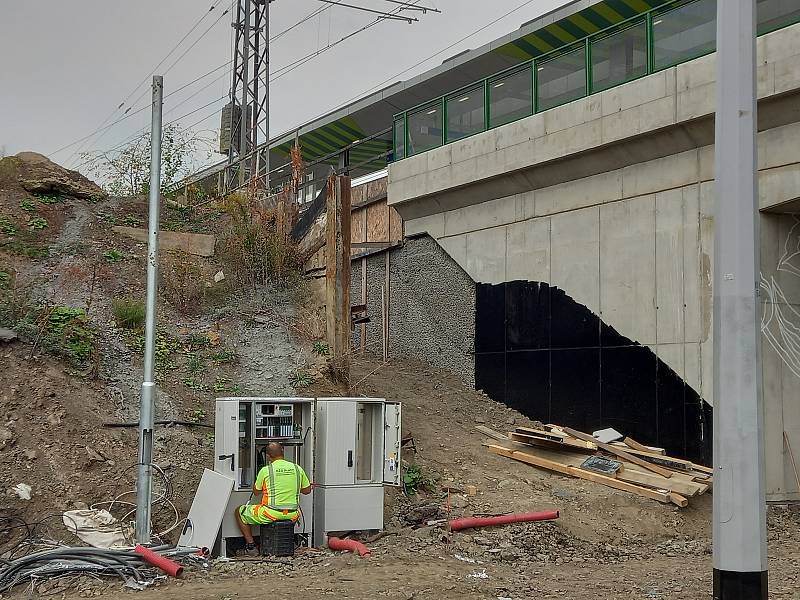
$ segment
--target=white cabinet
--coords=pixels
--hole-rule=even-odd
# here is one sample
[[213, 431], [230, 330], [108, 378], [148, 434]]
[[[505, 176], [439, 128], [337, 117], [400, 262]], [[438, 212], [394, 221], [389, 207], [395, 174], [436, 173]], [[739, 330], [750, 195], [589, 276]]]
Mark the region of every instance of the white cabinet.
[[[300, 465], [312, 480], [314, 471], [314, 441], [315, 402], [313, 398], [268, 398], [249, 397], [245, 398], [221, 398], [216, 400], [214, 471], [234, 479], [234, 485], [221, 527], [221, 555], [226, 554], [226, 539], [240, 536], [234, 513], [235, 507], [248, 503], [261, 503], [261, 493], [254, 494], [252, 489], [259, 470], [267, 464], [266, 447], [272, 441], [282, 442], [286, 459]], [[295, 533], [305, 535], [309, 543], [313, 527], [314, 491], [311, 495], [300, 495], [301, 517], [296, 524]]]
[[319, 486], [315, 492], [315, 520], [314, 543], [321, 546], [328, 532], [339, 531], [381, 529], [383, 525], [383, 485], [400, 485], [401, 405], [376, 398], [317, 398], [317, 428], [315, 483]]

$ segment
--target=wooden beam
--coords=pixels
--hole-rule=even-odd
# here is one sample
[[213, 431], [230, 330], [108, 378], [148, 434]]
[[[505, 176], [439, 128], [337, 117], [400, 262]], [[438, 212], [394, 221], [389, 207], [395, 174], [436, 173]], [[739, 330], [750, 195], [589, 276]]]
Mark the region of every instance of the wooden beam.
[[350, 290], [351, 282], [351, 187], [350, 178], [346, 176], [332, 176], [328, 178], [326, 237], [326, 325], [328, 342], [331, 352], [330, 367], [334, 378], [345, 383], [349, 382], [351, 338]]
[[672, 502], [668, 493], [658, 491], [625, 482], [620, 480], [552, 461], [524, 452], [512, 450], [495, 445], [489, 445], [490, 452], [555, 472], [605, 485], [612, 488], [632, 493], [666, 503]]
[[644, 486], [678, 493], [684, 496], [692, 497], [705, 493], [708, 489], [708, 485], [697, 483], [676, 477], [673, 477], [668, 479], [652, 473], [647, 473], [626, 468], [618, 472], [616, 478], [622, 481]]
[[490, 428], [482, 425], [476, 425], [475, 429], [488, 437], [489, 437], [498, 441], [508, 441], [509, 438], [505, 435]]
[[661, 451], [644, 445], [629, 437], [624, 437], [623, 443], [632, 449], [651, 453], [664, 455], [665, 451], [661, 450]]
[[630, 449], [625, 451], [650, 463], [680, 471], [691, 471], [695, 466], [691, 461], [654, 453], [649, 451], [648, 452]]
[[576, 438], [596, 443], [598, 447], [623, 459], [628, 462], [633, 463], [667, 478], [671, 477], [672, 473], [667, 469], [650, 463], [645, 460], [611, 445], [603, 443], [597, 440], [590, 435], [567, 427], [563, 427], [564, 432]]

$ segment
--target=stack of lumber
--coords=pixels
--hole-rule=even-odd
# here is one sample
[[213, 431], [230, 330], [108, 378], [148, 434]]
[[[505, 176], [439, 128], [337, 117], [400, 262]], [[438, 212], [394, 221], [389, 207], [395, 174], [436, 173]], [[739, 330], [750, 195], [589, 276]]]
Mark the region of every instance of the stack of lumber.
[[[498, 442], [485, 444], [490, 452], [546, 470], [590, 481], [659, 501], [686, 507], [690, 498], [701, 495], [712, 487], [712, 469], [681, 459], [667, 456], [662, 449], [648, 447], [626, 437], [623, 442], [604, 443], [585, 433], [566, 427], [547, 425], [540, 429], [517, 427], [515, 431], [504, 434], [483, 426], [475, 427], [481, 433]], [[603, 456], [606, 460], [586, 460], [592, 456]]]

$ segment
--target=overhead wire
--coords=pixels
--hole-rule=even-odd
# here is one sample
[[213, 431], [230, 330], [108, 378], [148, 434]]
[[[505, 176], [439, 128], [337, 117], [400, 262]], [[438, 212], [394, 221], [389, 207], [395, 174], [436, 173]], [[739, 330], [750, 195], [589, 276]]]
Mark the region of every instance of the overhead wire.
[[[296, 60], [275, 70], [271, 75], [269, 81], [272, 83], [341, 43], [386, 20], [382, 15], [367, 24], [318, 50]], [[118, 144], [100, 152], [105, 153], [112, 152], [124, 146], [146, 132], [148, 128], [144, 127]], [[166, 121], [164, 125], [175, 123], [229, 96], [226, 95], [172, 120]], [[164, 114], [168, 114], [196, 95], [196, 93], [177, 104]], [[88, 159], [77, 164], [74, 168], [79, 169], [92, 161]], [[307, 15], [288, 29], [294, 28], [298, 23], [307, 21], [311, 17]], [[403, 7], [398, 7], [391, 12], [399, 11]], [[212, 115], [203, 117], [203, 121], [207, 119]], [[148, 105], [138, 111], [146, 109]], [[282, 32], [274, 37], [279, 37]]]
[[355, 95], [332, 108], [322, 115], [320, 115], [316, 118], [320, 118], [326, 114], [338, 110], [363, 97], [373, 91], [380, 89], [388, 83], [395, 81], [397, 77], [399, 77], [418, 67], [432, 59], [446, 52], [454, 47], [511, 15], [515, 13], [534, 2], [536, 0], [526, 0], [526, 1], [454, 42], [405, 69], [393, 75], [379, 83]]
[[[116, 113], [123, 108], [130, 99], [139, 89], [142, 85], [146, 83], [152, 75], [180, 46], [201, 24], [216, 7], [216, 4], [212, 4], [210, 8], [201, 16], [187, 32], [173, 47], [167, 54], [142, 81], [138, 83], [128, 95], [104, 120], [101, 124], [98, 130], [111, 120]], [[127, 114], [130, 110], [130, 108], [124, 112]], [[72, 157], [70, 155], [68, 162]]]
[[[168, 67], [163, 71], [162, 75], [166, 75], [215, 27], [225, 15], [229, 14], [229, 9], [225, 9], [209, 27], [198, 37], [194, 41], [189, 47], [185, 49], [183, 53]], [[132, 103], [134, 105], [138, 103], [148, 92], [148, 88], [146, 87], [141, 93]], [[69, 163], [78, 151], [74, 151], [68, 158], [66, 162]], [[106, 132], [102, 132], [94, 143], [97, 144]], [[164, 61], [155, 68], [157, 69]]]
[[318, 0], [318, 1], [327, 3], [331, 5], [339, 6], [362, 11], [374, 14], [382, 15], [384, 19], [397, 20], [405, 21], [411, 23], [418, 20], [417, 18], [398, 15], [393, 12], [387, 12], [352, 4], [346, 3], [336, 0]]
[[[98, 133], [103, 133], [129, 118], [150, 108], [150, 103], [146, 103], [134, 111], [130, 112], [135, 105], [139, 102], [147, 91], [147, 89], [134, 100], [122, 117], [107, 125], [103, 125], [88, 135], [59, 148], [50, 154], [57, 154], [81, 142], [89, 139]], [[270, 42], [276, 41], [304, 23], [330, 9], [333, 5], [327, 5], [322, 7], [315, 9], [299, 20], [270, 38]], [[230, 8], [226, 9], [217, 19], [164, 73], [168, 72], [215, 26], [224, 15], [230, 13], [236, 0], [232, 0]], [[170, 97], [224, 67], [231, 65], [234, 61], [230, 60], [223, 64], [165, 95], [164, 100]], [[202, 18], [184, 37], [181, 42], [185, 40], [200, 24]], [[140, 83], [118, 108], [122, 107], [142, 84]], [[177, 45], [157, 66], [157, 70], [176, 49]], [[82, 151], [82, 147], [68, 157], [67, 162]], [[194, 94], [188, 98], [184, 99], [179, 106], [198, 94]], [[85, 161], [76, 166], [76, 169], [84, 165]], [[231, 33], [231, 46], [233, 46], [233, 33]], [[230, 69], [225, 73], [230, 75]], [[207, 89], [211, 84], [202, 89]], [[222, 78], [218, 77], [214, 82]], [[142, 82], [146, 82], [147, 78]]]

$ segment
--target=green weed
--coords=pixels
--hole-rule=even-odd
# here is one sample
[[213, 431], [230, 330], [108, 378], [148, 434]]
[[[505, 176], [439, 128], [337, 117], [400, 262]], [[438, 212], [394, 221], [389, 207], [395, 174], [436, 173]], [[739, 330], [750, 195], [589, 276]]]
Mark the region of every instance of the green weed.
[[318, 355], [323, 356], [328, 356], [330, 352], [330, 349], [328, 344], [324, 342], [320, 341], [316, 341], [313, 345], [313, 352]]
[[38, 231], [47, 228], [49, 224], [46, 218], [42, 217], [33, 217], [28, 221], [27, 225], [31, 230]]
[[36, 199], [42, 204], [54, 204], [59, 203], [63, 201], [63, 196], [57, 195], [35, 194]]
[[223, 364], [232, 363], [236, 360], [237, 356], [235, 351], [227, 349], [222, 349], [210, 355], [210, 359], [214, 362], [218, 364]]
[[139, 227], [142, 223], [141, 219], [134, 215], [129, 214], [124, 216], [122, 220], [123, 224], [134, 227]]
[[420, 491], [432, 492], [435, 487], [435, 481], [426, 471], [422, 466], [413, 463], [408, 465], [403, 476], [403, 486], [407, 495], [414, 495]]
[[127, 329], [138, 329], [144, 324], [146, 313], [145, 306], [143, 302], [137, 300], [117, 298], [112, 300], [112, 313], [118, 326]]
[[105, 261], [110, 264], [116, 263], [122, 260], [125, 257], [122, 253], [115, 249], [110, 249], [112, 250], [104, 251], [102, 255]]
[[37, 207], [35, 203], [31, 198], [26, 198], [20, 201], [19, 206], [22, 210], [29, 212], [35, 212]]
[[15, 236], [18, 232], [18, 228], [11, 222], [4, 218], [0, 218], [0, 233], [10, 236]]
[[310, 374], [305, 371], [301, 370], [297, 370], [290, 373], [289, 378], [289, 382], [292, 387], [297, 389], [307, 387], [314, 383], [314, 378]]

